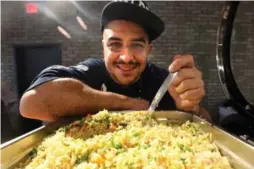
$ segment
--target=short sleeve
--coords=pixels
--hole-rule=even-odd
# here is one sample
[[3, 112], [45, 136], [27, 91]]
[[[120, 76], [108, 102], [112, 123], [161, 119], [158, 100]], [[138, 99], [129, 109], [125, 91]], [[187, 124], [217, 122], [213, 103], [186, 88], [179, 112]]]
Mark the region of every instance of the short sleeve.
[[99, 89], [101, 85], [104, 78], [105, 70], [105, 68], [103, 60], [99, 59], [89, 59], [85, 61], [78, 64], [74, 66], [66, 67], [67, 66], [57, 65], [51, 66], [43, 70], [33, 81], [30, 86], [26, 91], [30, 90], [44, 83], [60, 78], [73, 78], [78, 80], [88, 85], [93, 88], [98, 89]]

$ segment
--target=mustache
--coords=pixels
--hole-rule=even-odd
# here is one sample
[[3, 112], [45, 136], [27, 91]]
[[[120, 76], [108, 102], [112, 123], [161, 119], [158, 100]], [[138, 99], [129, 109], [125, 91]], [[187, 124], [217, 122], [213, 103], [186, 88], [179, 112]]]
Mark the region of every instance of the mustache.
[[115, 64], [129, 65], [137, 66], [141, 64], [140, 63], [135, 61], [131, 61], [127, 62], [127, 63], [121, 60], [117, 61], [115, 61], [114, 64], [117, 65]]

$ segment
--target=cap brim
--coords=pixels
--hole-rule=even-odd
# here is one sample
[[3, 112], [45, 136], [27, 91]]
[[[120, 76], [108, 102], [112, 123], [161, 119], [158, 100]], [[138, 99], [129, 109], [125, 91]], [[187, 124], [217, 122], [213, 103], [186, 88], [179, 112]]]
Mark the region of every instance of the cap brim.
[[153, 40], [160, 36], [161, 34], [164, 30], [164, 22], [157, 16], [151, 12], [141, 7], [129, 3], [121, 2], [111, 2], [105, 6], [102, 12], [101, 19], [101, 29], [103, 30], [105, 25], [106, 25], [111, 21], [115, 20], [120, 19], [128, 20], [136, 23], [142, 26], [147, 33], [149, 37], [150, 40]]

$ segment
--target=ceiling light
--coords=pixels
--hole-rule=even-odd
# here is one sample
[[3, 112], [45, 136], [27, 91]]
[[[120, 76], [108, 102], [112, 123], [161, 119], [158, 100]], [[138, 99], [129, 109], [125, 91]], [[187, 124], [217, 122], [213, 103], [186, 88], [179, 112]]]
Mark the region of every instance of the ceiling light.
[[59, 31], [59, 32], [63, 34], [66, 38], [71, 39], [71, 35], [62, 27], [61, 26], [57, 26], [57, 28]]
[[86, 31], [87, 31], [87, 26], [84, 22], [83, 19], [79, 16], [76, 17], [76, 18], [81, 27]]

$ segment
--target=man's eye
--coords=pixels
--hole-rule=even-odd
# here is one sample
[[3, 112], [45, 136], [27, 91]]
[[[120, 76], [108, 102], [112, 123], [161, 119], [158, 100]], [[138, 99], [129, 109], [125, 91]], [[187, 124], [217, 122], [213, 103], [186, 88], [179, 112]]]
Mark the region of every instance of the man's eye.
[[144, 45], [137, 43], [131, 45], [133, 49], [134, 48], [143, 48], [144, 46]]
[[115, 49], [121, 48], [122, 44], [119, 42], [111, 42], [113, 43], [109, 43], [108, 46], [111, 48], [117, 48]]

